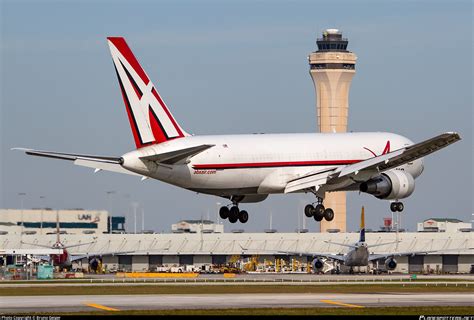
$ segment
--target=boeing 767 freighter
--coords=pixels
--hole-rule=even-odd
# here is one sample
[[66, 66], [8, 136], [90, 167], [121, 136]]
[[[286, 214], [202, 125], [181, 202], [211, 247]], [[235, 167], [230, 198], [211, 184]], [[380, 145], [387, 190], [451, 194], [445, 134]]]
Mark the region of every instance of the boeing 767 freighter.
[[178, 123], [143, 69], [122, 37], [109, 37], [108, 42], [136, 146], [135, 150], [118, 157], [98, 156], [23, 149], [27, 154], [72, 161], [77, 165], [93, 168], [97, 171], [105, 170], [151, 178], [193, 191], [223, 197], [229, 199], [229, 205], [220, 208], [220, 217], [233, 223], [249, 221], [247, 211], [239, 209], [239, 204], [262, 201], [272, 194], [303, 192], [314, 194], [317, 200], [305, 207], [305, 215], [319, 221], [323, 219], [330, 221], [334, 218], [334, 210], [323, 205], [326, 192], [338, 191], [361, 191], [371, 194], [380, 199], [391, 200], [391, 211], [402, 211], [404, 206], [399, 200], [411, 196], [415, 187], [415, 180], [423, 171], [423, 157], [461, 139], [457, 133], [448, 132], [416, 144], [404, 137], [396, 134], [380, 132], [350, 133], [261, 134], [196, 136], [188, 134]]

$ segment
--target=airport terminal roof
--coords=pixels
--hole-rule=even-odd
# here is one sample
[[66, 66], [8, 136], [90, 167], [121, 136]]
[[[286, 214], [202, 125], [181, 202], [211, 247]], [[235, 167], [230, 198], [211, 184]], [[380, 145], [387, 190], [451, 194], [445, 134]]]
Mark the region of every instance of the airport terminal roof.
[[[352, 244], [358, 241], [359, 233], [211, 233], [207, 234], [191, 233], [169, 234], [93, 234], [61, 235], [61, 241], [66, 245], [93, 242], [93, 243], [69, 249], [72, 254], [85, 254], [92, 252], [132, 251], [132, 255], [145, 255], [149, 254], [158, 255], [239, 255], [244, 254], [273, 255], [279, 251], [306, 252], [310, 255], [316, 252], [338, 253], [347, 251], [347, 247], [326, 243], [325, 240], [347, 244]], [[392, 233], [371, 233], [366, 235], [366, 240], [369, 245], [391, 242], [374, 248], [374, 253], [392, 253], [405, 251], [450, 250], [445, 254], [474, 254], [474, 250], [468, 250], [472, 246], [474, 234], [470, 232], [444, 233], [412, 233]], [[56, 235], [0, 235], [0, 248], [37, 248], [35, 247], [21, 242], [33, 243], [50, 246], [56, 242]], [[400, 242], [396, 243], [397, 237]]]
[[427, 221], [432, 220], [439, 222], [444, 222], [459, 223], [464, 221], [454, 218], [430, 218], [423, 221]]

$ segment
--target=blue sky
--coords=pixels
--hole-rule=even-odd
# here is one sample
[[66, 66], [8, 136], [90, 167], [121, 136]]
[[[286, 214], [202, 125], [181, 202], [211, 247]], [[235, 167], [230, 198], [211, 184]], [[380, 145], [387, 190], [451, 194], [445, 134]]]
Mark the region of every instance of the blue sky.
[[[106, 173], [93, 174], [90, 170], [54, 160], [32, 158], [8, 149], [16, 146], [94, 154], [119, 155], [135, 148], [105, 38], [112, 35], [124, 36], [178, 120], [187, 131], [197, 134], [214, 134], [264, 132], [311, 132], [316, 130], [315, 92], [308, 71], [307, 55], [316, 48], [315, 40], [325, 28], [338, 27], [349, 40], [349, 49], [357, 54], [358, 59], [350, 95], [349, 131], [388, 131], [402, 134], [416, 142], [446, 131], [457, 131], [464, 137], [461, 142], [427, 158], [425, 172], [417, 182], [415, 194], [405, 201], [404, 226], [414, 231], [416, 222], [431, 217], [454, 217], [469, 221], [473, 212], [472, 137], [472, 1], [126, 1], [1, 1], [1, 107], [0, 208], [20, 207], [18, 192], [27, 192], [25, 205], [29, 207], [48, 206], [56, 208], [108, 208], [105, 191], [117, 191], [112, 197], [112, 214], [130, 216], [130, 201], [138, 201], [145, 210], [147, 228], [167, 231], [172, 223], [182, 218], [215, 217], [217, 198], [193, 193], [160, 182]], [[282, 231], [292, 231], [298, 227], [298, 216], [303, 204], [312, 200], [310, 195], [271, 196], [266, 202], [246, 206], [251, 215], [246, 231], [258, 231], [268, 227], [269, 213], [273, 214], [273, 226]], [[348, 196], [348, 229], [357, 230], [360, 206], [365, 204], [369, 228], [377, 229], [389, 214], [388, 203], [369, 196], [353, 193]], [[312, 219], [305, 222], [312, 231], [319, 229]], [[237, 227], [226, 225], [227, 230]]]

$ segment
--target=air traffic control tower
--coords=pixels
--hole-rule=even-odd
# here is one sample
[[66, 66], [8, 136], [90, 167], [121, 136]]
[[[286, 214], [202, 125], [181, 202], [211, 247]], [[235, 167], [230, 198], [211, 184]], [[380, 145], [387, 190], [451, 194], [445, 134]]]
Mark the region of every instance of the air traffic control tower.
[[[347, 51], [348, 40], [342, 37], [342, 33], [336, 29], [328, 29], [323, 32], [323, 37], [316, 40], [318, 50], [309, 55], [310, 72], [314, 85], [316, 93], [317, 119], [319, 131], [323, 133], [328, 132], [347, 132], [347, 127], [349, 105], [348, 101], [351, 82], [355, 72], [355, 63], [357, 58], [354, 53]], [[334, 210], [335, 216], [333, 220], [329, 222], [323, 219], [321, 222], [321, 232], [326, 232], [330, 229], [339, 229], [341, 233], [346, 231], [346, 194], [343, 192], [335, 192], [326, 194], [324, 205]]]

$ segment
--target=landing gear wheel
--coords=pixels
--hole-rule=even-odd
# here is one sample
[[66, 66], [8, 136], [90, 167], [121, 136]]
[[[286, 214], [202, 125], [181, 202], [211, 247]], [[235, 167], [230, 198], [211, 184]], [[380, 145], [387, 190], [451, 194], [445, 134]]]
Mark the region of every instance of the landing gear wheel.
[[225, 220], [226, 219], [230, 216], [229, 215], [230, 211], [228, 207], [224, 206], [220, 208], [219, 213], [220, 218]]
[[309, 204], [305, 206], [304, 211], [306, 217], [312, 217], [315, 211], [315, 207], [314, 209], [313, 205]]
[[239, 212], [238, 219], [241, 223], [246, 223], [248, 221], [249, 217], [248, 212], [244, 210], [243, 210]]
[[233, 223], [237, 222], [237, 221], [239, 217], [239, 210], [237, 206], [233, 206], [230, 210], [228, 218], [229, 220], [229, 222]]
[[324, 215], [325, 207], [321, 204], [317, 204], [315, 207], [314, 214], [313, 214], [314, 216], [318, 215], [322, 216]]
[[397, 205], [397, 210], [398, 212], [402, 212], [404, 208], [404, 206], [402, 202], [398, 202]]
[[402, 212], [404, 210], [404, 206], [402, 202], [393, 202], [390, 204], [390, 208], [392, 212]]
[[397, 202], [392, 202], [390, 205], [390, 209], [392, 212], [396, 212], [397, 210]]
[[332, 221], [334, 218], [334, 211], [330, 208], [326, 208], [328, 209], [325, 209], [324, 213], [324, 217], [326, 221]]
[[322, 221], [322, 220], [324, 216], [323, 214], [318, 214], [316, 211], [313, 217], [314, 219], [314, 220], [319, 222]]

